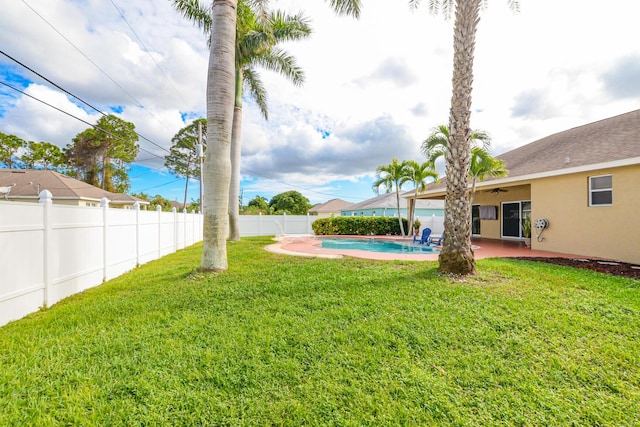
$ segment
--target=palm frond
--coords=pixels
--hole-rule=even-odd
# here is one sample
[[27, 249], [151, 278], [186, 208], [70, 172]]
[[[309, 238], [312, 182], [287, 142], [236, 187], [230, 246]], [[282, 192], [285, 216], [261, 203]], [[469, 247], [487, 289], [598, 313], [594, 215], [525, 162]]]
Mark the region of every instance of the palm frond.
[[347, 15], [352, 16], [356, 18], [360, 18], [361, 8], [361, 0], [328, 0], [330, 5], [338, 15]]
[[268, 120], [267, 96], [267, 92], [258, 73], [254, 69], [249, 67], [244, 69], [243, 74], [243, 84], [247, 86], [250, 95], [258, 106], [265, 120]]

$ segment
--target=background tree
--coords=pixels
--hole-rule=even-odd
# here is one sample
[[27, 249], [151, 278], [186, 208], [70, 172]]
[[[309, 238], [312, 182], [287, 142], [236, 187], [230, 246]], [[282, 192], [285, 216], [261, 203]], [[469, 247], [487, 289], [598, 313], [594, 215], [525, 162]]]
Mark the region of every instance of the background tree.
[[403, 224], [400, 205], [400, 191], [403, 184], [410, 180], [410, 172], [406, 161], [399, 162], [397, 158], [393, 158], [391, 163], [387, 165], [378, 166], [376, 170], [377, 178], [373, 185], [373, 189], [378, 195], [380, 187], [384, 187], [385, 191], [388, 193], [395, 190], [398, 218], [399, 223], [402, 236], [406, 236]]
[[20, 149], [24, 148], [26, 145], [26, 141], [14, 135], [8, 135], [0, 132], [0, 163], [4, 164], [4, 166], [10, 169], [16, 168], [19, 164], [16, 157]]
[[[438, 173], [433, 169], [433, 165], [429, 162], [420, 163], [410, 160], [406, 161], [407, 169], [409, 176], [409, 181], [413, 183], [414, 187], [414, 203], [417, 203], [417, 196], [419, 192], [425, 191], [429, 180], [435, 181], [438, 180]], [[408, 214], [409, 235], [414, 235], [414, 224], [415, 208], [412, 208]]]
[[99, 150], [93, 143], [95, 136], [95, 132], [94, 128], [90, 128], [78, 134], [73, 138], [72, 143], [68, 144], [63, 150], [65, 156], [66, 162], [69, 167], [67, 174], [79, 180], [99, 188], [100, 184], [100, 169]]
[[80, 133], [73, 139], [73, 144], [67, 146], [64, 151], [69, 166], [73, 168], [73, 173], [78, 179], [111, 192], [126, 192], [130, 188], [127, 169], [128, 164], [134, 161], [139, 151], [139, 147], [137, 143], [138, 137], [133, 123], [127, 122], [113, 115], [108, 115], [100, 118], [95, 126]]
[[146, 201], [150, 203], [147, 210], [156, 210], [159, 205], [162, 211], [167, 212], [171, 212], [173, 208], [172, 202], [169, 200], [158, 194], [152, 197], [144, 192], [139, 193], [133, 193], [132, 196], [133, 196]]
[[47, 142], [38, 142], [30, 141], [21, 159], [27, 168], [36, 169], [36, 168], [47, 169], [53, 169], [60, 170], [65, 168], [66, 162], [65, 156], [62, 150], [57, 145]]
[[178, 176], [183, 177], [186, 179], [183, 205], [186, 206], [189, 180], [192, 177], [200, 181], [200, 162], [198, 148], [201, 129], [203, 147], [206, 147], [206, 118], [195, 119], [191, 124], [180, 129], [172, 139], [173, 146], [170, 149], [170, 154], [166, 156], [164, 165], [168, 168], [170, 172]]
[[253, 199], [248, 202], [247, 209], [246, 213], [260, 213], [267, 214], [271, 213], [271, 208], [268, 201], [263, 197], [258, 195]]
[[295, 215], [305, 215], [312, 206], [307, 198], [297, 191], [292, 190], [274, 196], [269, 202], [269, 207], [274, 214], [283, 214], [283, 213]]
[[[454, 56], [452, 86], [452, 94], [448, 128], [450, 131], [449, 154], [446, 158], [447, 189], [445, 199], [445, 215], [444, 226], [447, 237], [439, 256], [439, 271], [450, 274], [465, 275], [475, 273], [475, 261], [471, 245], [471, 224], [469, 220], [468, 177], [470, 165], [470, 145], [469, 140], [472, 134], [470, 123], [475, 42], [478, 24], [480, 20], [480, 7], [487, 0], [429, 0], [429, 8], [432, 13], [439, 13], [441, 9], [447, 18], [455, 11], [454, 36]], [[510, 6], [517, 10], [519, 4], [518, 0], [507, 0]], [[421, 0], [409, 0], [410, 4], [415, 8]]]

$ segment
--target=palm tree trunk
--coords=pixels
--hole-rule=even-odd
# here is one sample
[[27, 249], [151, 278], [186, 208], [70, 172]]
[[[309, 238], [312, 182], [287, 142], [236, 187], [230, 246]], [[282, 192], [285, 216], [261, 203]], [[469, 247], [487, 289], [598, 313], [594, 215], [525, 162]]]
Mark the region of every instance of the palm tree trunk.
[[439, 258], [439, 271], [446, 274], [466, 275], [475, 273], [475, 262], [471, 244], [471, 229], [468, 193], [468, 174], [470, 166], [470, 137], [472, 133], [470, 126], [475, 39], [479, 17], [481, 0], [457, 0], [454, 30], [454, 60], [452, 86], [453, 88], [449, 124], [450, 133], [449, 152], [446, 161], [447, 191], [446, 195], [444, 228], [446, 237]]
[[[405, 234], [401, 213], [400, 206], [400, 202], [399, 191], [396, 191], [397, 207], [398, 217], [401, 234], [404, 238]], [[397, 182], [396, 184], [396, 189], [397, 187]]]
[[230, 151], [234, 102], [235, 60], [235, 43], [237, 0], [213, 0], [212, 11], [212, 30], [207, 89], [207, 126], [208, 148], [205, 159], [203, 180], [205, 191], [203, 205], [204, 220], [203, 231], [203, 249], [201, 261], [201, 269], [209, 271], [225, 271], [228, 267], [226, 244], [226, 238], [228, 230], [228, 209], [229, 189], [231, 170]]
[[241, 70], [236, 70], [235, 103], [233, 119], [232, 137], [231, 144], [231, 175], [228, 205], [229, 203], [229, 223], [230, 227], [229, 240], [234, 241], [240, 240], [239, 217], [240, 166], [241, 166], [241, 136], [242, 114], [242, 94], [243, 76]]

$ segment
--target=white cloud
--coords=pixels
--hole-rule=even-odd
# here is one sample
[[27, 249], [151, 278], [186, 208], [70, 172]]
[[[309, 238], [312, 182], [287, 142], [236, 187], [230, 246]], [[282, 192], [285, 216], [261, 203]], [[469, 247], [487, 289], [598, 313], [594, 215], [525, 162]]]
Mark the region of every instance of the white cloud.
[[[390, 162], [391, 157], [420, 159], [419, 145], [435, 125], [447, 123], [451, 93], [452, 21], [429, 15], [425, 4], [411, 13], [407, 2], [391, 3], [387, 0], [364, 0], [361, 20], [335, 16], [325, 1], [276, 0], [271, 5], [310, 16], [314, 32], [311, 39], [285, 45], [305, 71], [306, 83], [297, 88], [281, 77], [268, 72], [261, 72], [269, 97], [270, 120], [265, 123], [250, 100], [244, 104], [243, 163], [246, 189], [269, 189], [270, 194], [284, 184], [317, 189], [319, 198], [328, 198], [332, 188], [345, 193], [349, 181], [359, 184], [371, 196], [369, 181], [378, 165]], [[490, 131], [496, 154], [556, 132], [638, 108], [640, 93], [637, 76], [640, 71], [640, 29], [635, 22], [640, 6], [624, 0], [611, 0], [605, 8], [597, 0], [540, 0], [521, 2], [521, 13], [513, 14], [503, 2], [492, 2], [482, 15], [477, 36], [473, 101], [472, 128]], [[208, 50], [205, 36], [176, 12], [168, 1], [138, 0], [134, 2], [114, 1], [127, 23], [109, 1], [31, 0], [8, 2], [0, 16], [0, 45], [3, 50], [103, 111], [113, 107], [122, 107], [121, 118], [134, 122], [139, 133], [168, 149], [171, 137], [192, 118], [205, 114]], [[47, 140], [63, 146], [88, 126], [3, 87], [0, 91], [0, 130], [35, 140]], [[93, 123], [99, 117], [6, 58], [0, 56], [0, 78], [6, 81], [31, 80], [25, 91]], [[141, 139], [141, 147], [161, 157], [164, 151]], [[161, 159], [151, 164], [160, 168]]]

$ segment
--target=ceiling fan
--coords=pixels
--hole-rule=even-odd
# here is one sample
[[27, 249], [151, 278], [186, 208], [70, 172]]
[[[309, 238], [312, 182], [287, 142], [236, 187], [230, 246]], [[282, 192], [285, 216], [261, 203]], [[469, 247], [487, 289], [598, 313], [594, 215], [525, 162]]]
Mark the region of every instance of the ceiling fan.
[[490, 192], [496, 195], [497, 195], [501, 192], [508, 192], [508, 190], [499, 188], [494, 188], [496, 189], [485, 190], [486, 192]]

